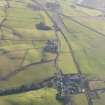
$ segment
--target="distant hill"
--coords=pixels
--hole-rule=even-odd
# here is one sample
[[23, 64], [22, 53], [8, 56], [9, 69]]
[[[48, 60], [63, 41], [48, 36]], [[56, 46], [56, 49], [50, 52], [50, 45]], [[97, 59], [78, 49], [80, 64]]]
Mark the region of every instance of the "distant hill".
[[76, 0], [76, 4], [87, 7], [92, 8], [98, 9], [105, 10], [105, 0]]

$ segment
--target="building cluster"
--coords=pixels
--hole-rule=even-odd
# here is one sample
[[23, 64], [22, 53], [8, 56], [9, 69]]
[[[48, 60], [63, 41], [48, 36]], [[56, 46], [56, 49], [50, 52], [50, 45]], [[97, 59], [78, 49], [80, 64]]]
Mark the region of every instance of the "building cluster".
[[75, 94], [84, 93], [85, 91], [84, 81], [85, 82], [84, 80], [80, 75], [76, 74], [75, 75], [65, 76], [59, 77], [61, 78], [56, 78], [55, 82], [56, 80], [56, 85], [58, 92], [57, 96], [59, 96], [62, 100], [62, 97], [65, 97], [65, 95]]
[[44, 52], [55, 53], [57, 53], [58, 49], [58, 45], [56, 40], [48, 40], [46, 43], [45, 47], [44, 48]]

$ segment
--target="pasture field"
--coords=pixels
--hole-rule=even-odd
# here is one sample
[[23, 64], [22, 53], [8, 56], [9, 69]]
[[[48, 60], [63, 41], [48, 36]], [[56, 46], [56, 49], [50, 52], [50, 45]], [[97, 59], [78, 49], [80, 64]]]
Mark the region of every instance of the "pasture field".
[[12, 95], [8, 97], [9, 96], [0, 97], [0, 104], [3, 105], [50, 105], [48, 104], [53, 105], [63, 105], [61, 103], [55, 100], [56, 90], [52, 89], [43, 89], [36, 91], [32, 91], [28, 93], [20, 94], [16, 95]]
[[[63, 37], [61, 32], [55, 31], [54, 23], [49, 16], [50, 15], [54, 17], [52, 10], [45, 11], [40, 8], [35, 4], [34, 0], [0, 0], [0, 90], [3, 89], [3, 90], [7, 89], [16, 88], [20, 86], [28, 85], [34, 83], [38, 83], [55, 76], [56, 72], [58, 72], [56, 66], [61, 70], [63, 74], [78, 74], [78, 69], [76, 65], [76, 61], [78, 63], [82, 74], [86, 76], [87, 79], [97, 79], [89, 84], [92, 91], [95, 89], [105, 88], [105, 45], [104, 47], [105, 41], [105, 18], [103, 15], [103, 13], [97, 10], [81, 7], [75, 4], [74, 0], [56, 0], [54, 1], [59, 2], [60, 10], [58, 14], [64, 26], [65, 30], [61, 30], [65, 36]], [[61, 101], [56, 100], [56, 96], [57, 92], [56, 89], [50, 88], [43, 88], [45, 89], [36, 90], [24, 93], [10, 95], [4, 96], [0, 96], [0, 105], [62, 105]], [[49, 53], [44, 52], [44, 48], [49, 40], [58, 40], [59, 53], [58, 57], [56, 53]], [[72, 95], [72, 98], [74, 105], [88, 105], [87, 97], [85, 93], [81, 94]], [[104, 105], [105, 101], [104, 99], [105, 95], [104, 93], [99, 92], [98, 98], [93, 99], [93, 105]], [[51, 30], [41, 30], [36, 27], [36, 25], [41, 23], [43, 23], [47, 26], [51, 27]], [[42, 4], [49, 2], [54, 2], [50, 0], [47, 0], [43, 3], [44, 0], [42, 0]], [[66, 41], [71, 45], [73, 52], [71, 51]], [[73, 56], [76, 56], [74, 61]], [[57, 59], [57, 66], [55, 63]], [[65, 41], [65, 37], [68, 39]], [[59, 20], [58, 23], [59, 25]]]

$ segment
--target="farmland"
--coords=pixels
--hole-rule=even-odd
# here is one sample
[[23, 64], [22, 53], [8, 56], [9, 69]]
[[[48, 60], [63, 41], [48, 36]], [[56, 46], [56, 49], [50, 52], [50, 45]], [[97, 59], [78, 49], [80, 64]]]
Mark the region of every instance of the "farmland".
[[[95, 9], [85, 8], [81, 6], [76, 5], [75, 0], [44, 0], [46, 1], [40, 0], [1, 0], [0, 3], [0, 95], [0, 105], [64, 105], [101, 105], [105, 104], [103, 97], [105, 96], [105, 51], [104, 43], [105, 45], [105, 18], [103, 12]], [[62, 90], [66, 90], [70, 88], [69, 92], [64, 92], [64, 102], [57, 100], [57, 93], [59, 93], [59, 89], [56, 82], [59, 82], [59, 77], [63, 81], [60, 81], [64, 85], [64, 89], [60, 84]], [[70, 80], [74, 80], [74, 82], [72, 84]], [[64, 82], [67, 78], [68, 83]], [[78, 80], [80, 84], [78, 86]], [[60, 91], [62, 97], [62, 91]]]

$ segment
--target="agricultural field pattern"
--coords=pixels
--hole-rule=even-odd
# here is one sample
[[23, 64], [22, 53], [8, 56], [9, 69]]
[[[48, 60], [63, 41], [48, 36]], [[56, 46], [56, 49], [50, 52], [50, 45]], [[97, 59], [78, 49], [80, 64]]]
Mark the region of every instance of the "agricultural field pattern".
[[105, 105], [105, 0], [0, 0], [0, 105]]

